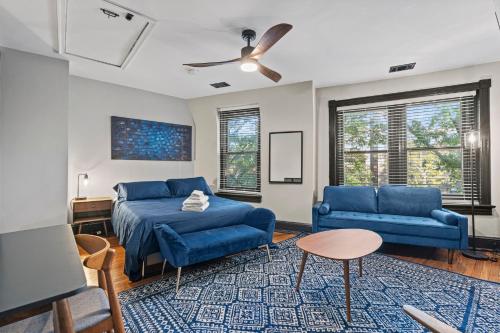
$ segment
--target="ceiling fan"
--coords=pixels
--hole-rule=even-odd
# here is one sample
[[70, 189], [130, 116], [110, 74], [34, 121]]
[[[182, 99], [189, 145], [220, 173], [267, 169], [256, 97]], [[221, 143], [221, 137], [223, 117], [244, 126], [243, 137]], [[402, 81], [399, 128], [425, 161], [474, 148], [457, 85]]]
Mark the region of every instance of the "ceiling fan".
[[285, 23], [281, 23], [272, 27], [265, 32], [256, 46], [254, 47], [250, 45], [251, 41], [255, 40], [256, 34], [254, 30], [246, 29], [242, 31], [242, 37], [247, 43], [247, 45], [241, 49], [241, 57], [225, 61], [201, 63], [196, 63], [182, 64], [191, 67], [209, 67], [237, 62], [241, 62], [240, 67], [242, 71], [249, 72], [253, 72], [257, 70], [264, 75], [275, 82], [278, 82], [281, 78], [280, 74], [261, 64], [258, 61], [265, 53], [289, 31], [291, 30], [293, 26]]

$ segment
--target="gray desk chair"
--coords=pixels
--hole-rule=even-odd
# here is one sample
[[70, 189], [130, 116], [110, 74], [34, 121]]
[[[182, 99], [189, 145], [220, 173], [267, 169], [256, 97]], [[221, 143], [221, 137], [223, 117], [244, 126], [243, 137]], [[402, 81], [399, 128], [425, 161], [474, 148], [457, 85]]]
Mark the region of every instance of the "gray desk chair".
[[71, 318], [62, 318], [64, 322], [68, 324], [67, 327], [58, 327], [54, 329], [54, 318], [57, 318], [58, 314], [57, 308], [53, 306], [53, 311], [46, 312], [39, 315], [22, 320], [0, 328], [0, 333], [8, 332], [11, 333], [26, 332], [33, 333], [66, 332], [68, 327], [73, 327], [74, 332], [85, 333], [110, 332], [121, 333], [125, 333], [120, 305], [111, 279], [110, 270], [115, 251], [111, 249], [108, 241], [100, 237], [86, 234], [75, 235], [77, 244], [90, 255], [83, 260], [83, 265], [88, 268], [97, 270], [99, 287], [90, 287], [84, 291], [74, 296], [68, 298], [69, 307], [71, 312]]

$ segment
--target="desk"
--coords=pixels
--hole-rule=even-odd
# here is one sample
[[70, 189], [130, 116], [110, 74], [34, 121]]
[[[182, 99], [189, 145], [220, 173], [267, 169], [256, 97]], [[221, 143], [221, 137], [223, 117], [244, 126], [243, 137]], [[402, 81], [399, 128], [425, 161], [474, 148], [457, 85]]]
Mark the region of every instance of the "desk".
[[[36, 308], [53, 302], [53, 306], [63, 311], [69, 308], [66, 298], [76, 294], [86, 288], [87, 283], [72, 230], [70, 225], [65, 224], [50, 227], [0, 234], [0, 318], [17, 312]], [[67, 326], [55, 323], [55, 327], [59, 327], [61, 331], [68, 331]]]

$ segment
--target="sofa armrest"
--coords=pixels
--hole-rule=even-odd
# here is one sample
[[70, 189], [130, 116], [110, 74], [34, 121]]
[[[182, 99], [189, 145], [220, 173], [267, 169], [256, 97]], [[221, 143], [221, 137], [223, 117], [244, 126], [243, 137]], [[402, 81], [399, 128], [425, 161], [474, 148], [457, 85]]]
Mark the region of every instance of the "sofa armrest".
[[454, 226], [458, 225], [458, 219], [456, 215], [448, 211], [447, 211], [440, 209], [435, 209], [431, 211], [431, 217], [445, 224]]
[[312, 230], [313, 232], [317, 232], [318, 231], [318, 227], [319, 211], [320, 206], [321, 208], [322, 203], [320, 200], [313, 205], [312, 212]]
[[272, 239], [275, 228], [276, 219], [275, 215], [271, 210], [264, 208], [257, 208], [247, 213], [243, 220], [243, 224], [262, 230], [266, 232], [268, 236], [267, 240], [268, 244], [272, 243]]
[[188, 255], [189, 249], [181, 236], [166, 224], [160, 224], [154, 226], [154, 230], [160, 249], [162, 256], [172, 265], [176, 267], [180, 267], [188, 264]]
[[443, 211], [453, 214], [456, 218], [458, 222], [457, 223], [458, 226], [460, 231], [460, 249], [467, 249], [468, 247], [468, 220], [467, 216], [462, 215], [447, 209], [442, 208]]

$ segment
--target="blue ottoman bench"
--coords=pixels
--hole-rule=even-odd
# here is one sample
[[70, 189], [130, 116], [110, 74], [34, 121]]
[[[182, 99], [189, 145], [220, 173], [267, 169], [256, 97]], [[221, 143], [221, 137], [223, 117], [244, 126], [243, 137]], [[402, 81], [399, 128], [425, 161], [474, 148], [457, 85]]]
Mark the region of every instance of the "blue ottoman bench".
[[164, 260], [163, 262], [162, 275], [163, 275], [167, 260], [173, 267], [177, 268], [177, 273], [176, 292], [178, 292], [182, 267], [237, 253], [243, 251], [263, 246], [266, 248], [269, 260], [271, 259], [268, 243], [269, 239], [267, 232], [248, 225], [242, 224], [223, 227], [183, 234], [181, 235], [176, 232], [166, 224], [161, 224], [154, 227], [155, 234], [159, 245], [161, 254]]

